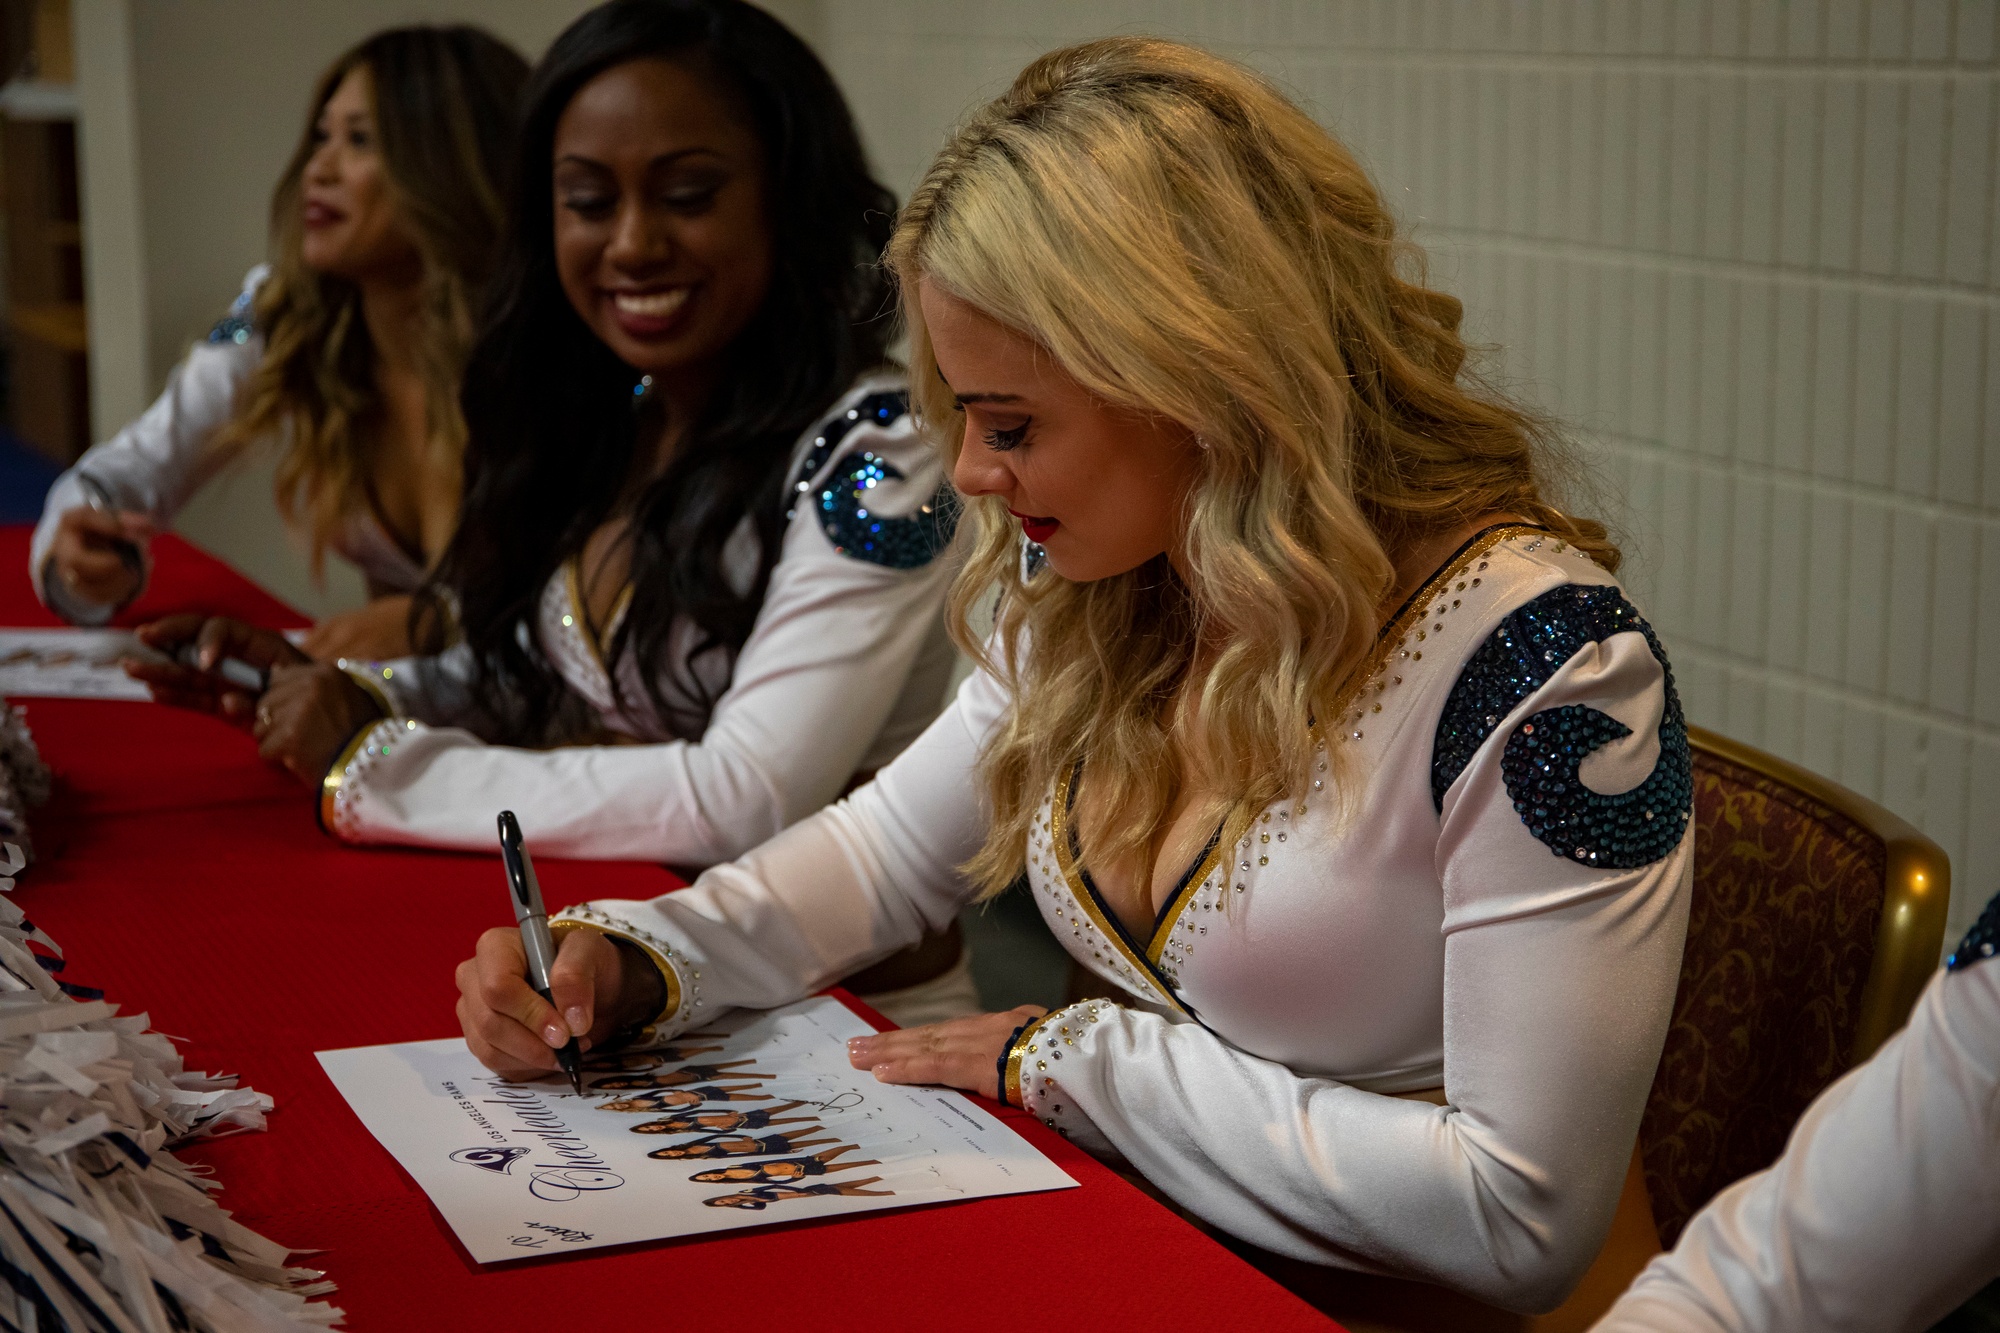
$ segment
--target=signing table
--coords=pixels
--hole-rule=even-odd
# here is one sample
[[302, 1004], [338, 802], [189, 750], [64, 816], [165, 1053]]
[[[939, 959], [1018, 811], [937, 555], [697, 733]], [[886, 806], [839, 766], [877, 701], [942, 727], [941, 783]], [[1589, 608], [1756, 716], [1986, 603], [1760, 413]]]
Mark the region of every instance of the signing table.
[[[162, 1031], [185, 1038], [189, 1067], [231, 1071], [278, 1101], [268, 1129], [184, 1152], [214, 1169], [239, 1220], [276, 1241], [323, 1250], [305, 1262], [328, 1270], [351, 1329], [899, 1329], [1331, 1328], [1335, 1326], [1175, 1215], [1019, 1111], [997, 1112], [1080, 1183], [1081, 1188], [790, 1225], [491, 1267], [472, 1264], [416, 1185], [366, 1132], [318, 1067], [314, 1051], [455, 1034], [453, 969], [483, 928], [510, 923], [495, 857], [343, 848], [317, 830], [309, 796], [292, 778], [260, 762], [248, 737], [220, 721], [151, 704], [32, 699], [22, 707], [58, 782], [55, 799], [32, 817], [40, 859], [20, 880], [19, 904], [67, 950], [66, 979], [99, 987]], [[189, 609], [223, 613], [280, 629], [305, 622], [221, 563], [170, 536], [156, 542], [154, 584], [119, 624]], [[652, 896], [678, 884], [657, 866], [548, 860], [538, 863], [550, 907], [590, 898]], [[28, 529], [0, 527], [0, 625], [51, 625], [26, 581]]]

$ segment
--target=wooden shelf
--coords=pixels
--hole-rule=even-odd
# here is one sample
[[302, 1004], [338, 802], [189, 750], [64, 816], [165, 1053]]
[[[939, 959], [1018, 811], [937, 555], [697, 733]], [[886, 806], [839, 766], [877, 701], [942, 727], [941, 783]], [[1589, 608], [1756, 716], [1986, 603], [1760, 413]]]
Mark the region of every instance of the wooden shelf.
[[86, 352], [88, 348], [87, 323], [84, 308], [81, 304], [58, 303], [33, 305], [14, 305], [9, 313], [9, 322], [14, 330], [67, 352]]
[[6, 364], [4, 416], [11, 432], [58, 462], [72, 461], [90, 443], [89, 352], [84, 300], [80, 183], [76, 155], [76, 95], [69, 12], [71, 0], [0, 0], [0, 69], [8, 76], [0, 86], [0, 202], [5, 221], [0, 263], [5, 269], [6, 304], [0, 306], [0, 332]]

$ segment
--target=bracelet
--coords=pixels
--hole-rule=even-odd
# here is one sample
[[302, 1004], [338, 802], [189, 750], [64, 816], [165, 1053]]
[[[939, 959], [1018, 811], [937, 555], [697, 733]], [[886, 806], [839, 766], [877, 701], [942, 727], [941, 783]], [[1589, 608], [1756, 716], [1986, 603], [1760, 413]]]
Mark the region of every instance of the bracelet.
[[1004, 1105], [1014, 1105], [1009, 1099], [1007, 1093], [1009, 1058], [1029, 1024], [1023, 1023], [1015, 1028], [1009, 1036], [996, 1060], [996, 1073], [997, 1099]]
[[1015, 1029], [997, 1062], [998, 1084], [998, 1099], [1004, 1105], [1026, 1110], [1021, 1084], [1021, 1066], [1024, 1055], [1035, 1050], [1033, 1039], [1052, 1015], [1045, 1014], [1035, 1018]]

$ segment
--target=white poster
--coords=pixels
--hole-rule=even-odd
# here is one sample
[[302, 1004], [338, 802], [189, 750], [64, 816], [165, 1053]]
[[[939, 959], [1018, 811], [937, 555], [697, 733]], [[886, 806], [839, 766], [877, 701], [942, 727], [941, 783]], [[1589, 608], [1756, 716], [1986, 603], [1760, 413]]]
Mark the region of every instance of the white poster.
[[141, 701], [151, 699], [147, 686], [125, 674], [119, 663], [124, 655], [163, 661], [161, 655], [141, 645], [129, 630], [68, 628], [64, 629], [0, 629], [0, 697], [43, 697], [130, 700]]
[[484, 1069], [458, 1038], [318, 1053], [320, 1063], [365, 1125], [418, 1182], [476, 1261], [485, 1263], [727, 1229], [988, 1196], [1074, 1187], [1075, 1182], [1011, 1130], [965, 1097], [943, 1089], [886, 1085], [847, 1064], [845, 1041], [874, 1030], [836, 1000], [819, 996], [772, 1012], [735, 1012], [657, 1051], [590, 1059], [582, 1098], [561, 1078], [510, 1084]]

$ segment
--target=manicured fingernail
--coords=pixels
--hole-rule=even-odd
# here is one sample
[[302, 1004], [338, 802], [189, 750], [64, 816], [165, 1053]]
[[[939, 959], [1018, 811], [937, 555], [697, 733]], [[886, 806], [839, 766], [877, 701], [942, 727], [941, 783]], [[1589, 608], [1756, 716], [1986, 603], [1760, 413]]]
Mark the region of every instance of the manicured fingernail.
[[552, 1047], [560, 1047], [566, 1045], [571, 1036], [560, 1023], [550, 1021], [542, 1030], [541, 1034], [546, 1044]]
[[889, 1076], [893, 1066], [885, 1062], [873, 1066], [870, 1072], [880, 1081], [885, 1082], [890, 1081]]
[[579, 1037], [583, 1036], [588, 1032], [590, 1025], [588, 1017], [581, 1006], [572, 1006], [566, 1012], [565, 1016], [571, 1033]]
[[867, 1049], [871, 1039], [866, 1037], [856, 1037], [849, 1040], [847, 1044], [850, 1054], [857, 1054]]

